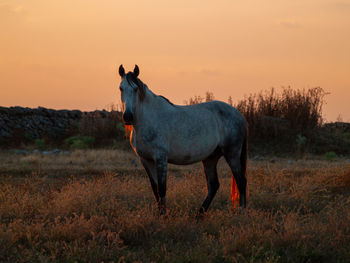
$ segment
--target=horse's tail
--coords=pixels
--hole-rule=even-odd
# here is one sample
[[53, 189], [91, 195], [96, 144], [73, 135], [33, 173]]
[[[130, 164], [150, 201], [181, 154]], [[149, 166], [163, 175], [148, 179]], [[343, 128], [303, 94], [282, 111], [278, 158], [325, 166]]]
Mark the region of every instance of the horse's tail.
[[242, 172], [242, 176], [244, 176], [245, 181], [245, 185], [246, 197], [248, 197], [249, 193], [248, 189], [248, 185], [247, 180], [248, 182], [247, 173], [248, 155], [248, 129], [247, 127], [245, 137], [242, 148], [240, 159], [241, 166]]
[[[247, 169], [248, 149], [248, 141], [247, 143], [248, 135], [248, 130], [247, 128], [245, 135], [245, 137], [243, 141], [241, 153], [240, 158], [241, 173], [245, 178], [247, 181]], [[236, 181], [234, 177], [234, 174], [232, 174], [231, 193], [231, 198], [232, 204], [234, 208], [239, 204], [239, 200], [240, 196], [239, 197], [239, 192]], [[249, 192], [247, 191], [246, 191], [247, 193]]]

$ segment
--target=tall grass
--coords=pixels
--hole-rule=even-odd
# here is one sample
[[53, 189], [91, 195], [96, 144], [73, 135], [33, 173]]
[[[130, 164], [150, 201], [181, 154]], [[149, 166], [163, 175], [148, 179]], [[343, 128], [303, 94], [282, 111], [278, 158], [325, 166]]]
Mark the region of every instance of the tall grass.
[[100, 147], [110, 145], [112, 140], [122, 140], [124, 135], [123, 130], [121, 123], [121, 113], [113, 109], [109, 112], [104, 113], [99, 111], [93, 112], [85, 113], [81, 119], [79, 131], [80, 135], [88, 136], [95, 139], [95, 145]]
[[256, 94], [252, 94], [240, 101], [235, 106], [245, 117], [249, 124], [250, 134], [252, 138], [264, 138], [289, 137], [292, 135], [302, 134], [308, 136], [312, 135], [313, 132], [322, 125], [323, 120], [322, 115], [322, 107], [324, 103], [324, 98], [326, 94], [322, 88], [313, 88], [305, 90], [293, 89], [289, 87], [282, 89], [281, 93], [276, 92], [275, 88]]

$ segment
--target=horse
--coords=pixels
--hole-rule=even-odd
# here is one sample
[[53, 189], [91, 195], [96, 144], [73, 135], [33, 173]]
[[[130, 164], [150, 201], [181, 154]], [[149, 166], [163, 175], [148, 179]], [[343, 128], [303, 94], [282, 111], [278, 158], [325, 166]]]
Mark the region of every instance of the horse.
[[219, 187], [217, 168], [218, 161], [223, 155], [232, 172], [231, 196], [234, 208], [238, 198], [240, 207], [246, 207], [247, 174], [247, 139], [248, 129], [246, 120], [237, 109], [226, 103], [219, 101], [214, 101], [185, 106], [175, 105], [164, 97], [154, 94], [139, 78], [139, 68], [136, 64], [133, 72], [125, 73], [125, 68], [121, 64], [118, 71], [121, 78], [120, 87], [122, 107], [122, 119], [125, 125], [131, 126], [130, 142], [132, 147], [139, 158], [149, 178], [160, 215], [164, 215], [166, 211], [166, 193], [167, 167], [168, 163], [182, 165], [192, 164], [201, 161], [203, 165], [207, 183], [207, 195], [199, 210], [199, 216], [207, 211]]

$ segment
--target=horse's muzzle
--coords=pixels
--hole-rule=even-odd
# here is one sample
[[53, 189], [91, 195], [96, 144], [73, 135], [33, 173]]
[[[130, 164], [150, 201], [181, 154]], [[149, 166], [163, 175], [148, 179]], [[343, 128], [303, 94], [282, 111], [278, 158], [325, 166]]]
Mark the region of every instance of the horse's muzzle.
[[131, 112], [127, 111], [125, 111], [123, 115], [123, 119], [125, 124], [127, 125], [131, 125], [133, 121], [133, 114]]

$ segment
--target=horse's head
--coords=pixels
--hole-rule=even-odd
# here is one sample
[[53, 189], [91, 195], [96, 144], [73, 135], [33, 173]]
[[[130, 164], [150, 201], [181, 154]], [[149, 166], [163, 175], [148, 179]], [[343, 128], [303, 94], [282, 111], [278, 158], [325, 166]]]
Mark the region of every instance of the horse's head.
[[119, 70], [119, 75], [121, 76], [122, 80], [120, 84], [121, 98], [123, 109], [123, 120], [126, 125], [132, 125], [134, 122], [134, 117], [135, 109], [138, 103], [144, 99], [145, 93], [145, 86], [139, 78], [138, 80], [139, 70], [138, 65], [135, 65], [134, 71], [126, 74], [124, 69], [122, 65], [120, 65]]

